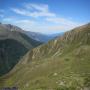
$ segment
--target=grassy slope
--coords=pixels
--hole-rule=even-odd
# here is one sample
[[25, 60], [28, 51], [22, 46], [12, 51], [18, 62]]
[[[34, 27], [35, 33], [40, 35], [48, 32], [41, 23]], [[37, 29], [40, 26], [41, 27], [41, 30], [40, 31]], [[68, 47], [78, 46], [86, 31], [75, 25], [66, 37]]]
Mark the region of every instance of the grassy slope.
[[1, 87], [8, 86], [17, 86], [21, 89], [19, 90], [87, 90], [85, 89], [90, 90], [90, 51], [90, 26], [86, 27], [84, 29], [80, 28], [65, 34], [62, 38], [57, 39], [57, 43], [55, 40], [50, 42], [47, 44], [39, 47], [35, 49], [28, 53], [27, 54], [16, 66], [11, 72], [4, 77], [1, 78], [1, 84], [0, 82]]

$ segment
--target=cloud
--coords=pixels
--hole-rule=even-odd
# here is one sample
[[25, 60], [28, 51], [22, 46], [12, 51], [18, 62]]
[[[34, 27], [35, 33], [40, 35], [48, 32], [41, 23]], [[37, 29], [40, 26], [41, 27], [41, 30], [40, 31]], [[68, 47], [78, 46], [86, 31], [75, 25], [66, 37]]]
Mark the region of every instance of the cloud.
[[17, 20], [15, 23], [16, 25], [26, 30], [30, 30], [32, 26], [33, 27], [34, 26], [35, 28], [36, 24], [36, 21], [32, 20]]
[[53, 18], [46, 18], [46, 21], [53, 22], [51, 23], [56, 23], [63, 24], [72, 25], [76, 24], [76, 23], [72, 21], [65, 18], [55, 17]]
[[42, 23], [37, 22], [39, 21], [29, 20], [19, 20], [21, 21], [18, 20], [15, 24], [20, 27], [24, 29], [25, 30], [36, 32], [40, 32], [48, 34], [51, 33], [63, 32], [71, 29], [75, 27], [73, 24], [73, 26], [71, 25], [61, 24], [57, 24], [49, 25], [47, 22], [46, 24], [42, 22]]
[[4, 17], [2, 20], [3, 23], [6, 23], [13, 24], [19, 20], [15, 17], [13, 16], [11, 17]]
[[66, 18], [54, 17], [52, 18], [46, 18], [46, 21], [56, 24], [60, 25], [61, 26], [68, 27], [65, 29], [71, 29], [80, 25], [82, 24], [80, 23], [78, 23], [74, 21], [70, 20]]
[[73, 27], [66, 25], [55, 25], [51, 26], [48, 26], [47, 28], [48, 30], [57, 32], [58, 30], [58, 32], [62, 31], [66, 31], [72, 29]]
[[4, 17], [3, 22], [8, 23], [8, 22], [12, 22], [12, 24], [16, 25], [25, 29], [25, 28], [29, 26], [29, 27], [34, 24], [34, 26], [36, 21], [32, 20], [23, 19], [23, 20], [18, 19], [14, 17], [15, 18], [10, 17], [9, 18], [5, 18]]
[[14, 23], [26, 23], [31, 24], [36, 22], [29, 20], [28, 20], [18, 20]]
[[26, 16], [37, 17], [51, 17], [56, 16], [56, 14], [49, 11], [49, 9], [48, 5], [42, 4], [26, 4], [22, 7], [24, 7], [24, 9], [12, 8], [10, 9], [13, 11], [18, 14]]
[[27, 4], [24, 6], [28, 9], [35, 9], [39, 11], [46, 12], [50, 11], [49, 10], [49, 9], [48, 5], [44, 4]]

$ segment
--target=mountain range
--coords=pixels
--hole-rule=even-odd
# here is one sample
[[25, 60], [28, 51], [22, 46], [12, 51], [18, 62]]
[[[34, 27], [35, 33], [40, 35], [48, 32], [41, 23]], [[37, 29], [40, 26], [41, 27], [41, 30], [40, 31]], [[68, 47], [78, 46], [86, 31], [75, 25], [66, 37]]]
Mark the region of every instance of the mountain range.
[[45, 44], [43, 44], [29, 51], [24, 57], [20, 59], [16, 66], [8, 73], [0, 78], [0, 84], [1, 88], [4, 87], [17, 87], [21, 90], [90, 90], [90, 23], [87, 24], [79, 27], [77, 27], [72, 30], [67, 32], [63, 35], [52, 40]]

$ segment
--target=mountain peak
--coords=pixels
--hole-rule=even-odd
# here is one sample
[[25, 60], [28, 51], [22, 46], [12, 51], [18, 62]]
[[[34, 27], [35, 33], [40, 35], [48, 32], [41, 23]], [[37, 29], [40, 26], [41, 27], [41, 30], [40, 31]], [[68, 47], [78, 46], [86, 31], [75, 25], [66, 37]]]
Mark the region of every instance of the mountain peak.
[[23, 32], [23, 30], [17, 26], [10, 24], [2, 24], [0, 21], [0, 27], [2, 31], [3, 27], [5, 31], [16, 31]]

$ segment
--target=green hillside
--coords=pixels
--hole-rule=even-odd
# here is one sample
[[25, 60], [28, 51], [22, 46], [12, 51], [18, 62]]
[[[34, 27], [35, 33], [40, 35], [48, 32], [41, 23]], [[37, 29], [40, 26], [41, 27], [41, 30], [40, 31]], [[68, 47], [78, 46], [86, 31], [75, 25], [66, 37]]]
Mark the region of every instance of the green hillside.
[[23, 55], [25, 55], [28, 50], [30, 50], [35, 47], [41, 44], [41, 42], [39, 42], [30, 38], [26, 35], [23, 33], [21, 33], [21, 29], [15, 26], [7, 24], [0, 24], [0, 76], [4, 75], [5, 74], [11, 70], [18, 62]]
[[65, 33], [64, 35], [56, 39], [51, 41], [46, 44], [40, 46], [28, 52], [19, 62], [14, 68], [11, 72], [4, 76], [0, 78], [0, 84], [1, 88], [4, 87], [18, 87], [19, 89], [20, 90], [90, 90], [90, 24], [86, 24], [86, 25], [81, 26], [74, 29]]

